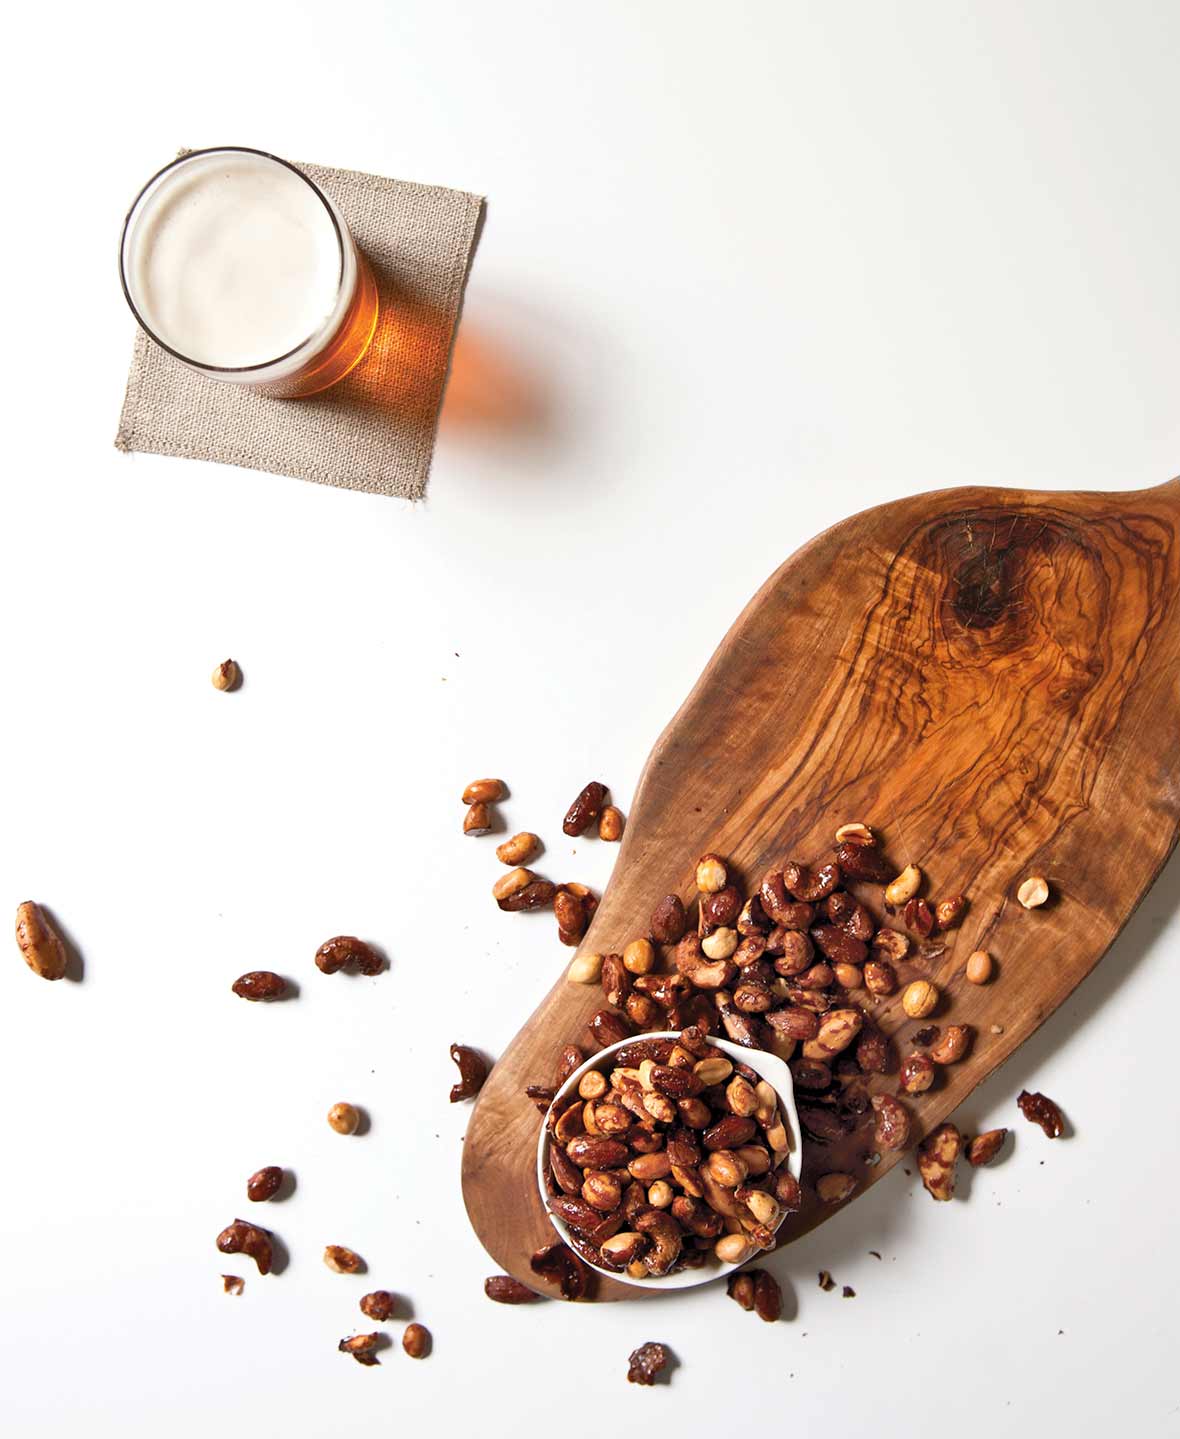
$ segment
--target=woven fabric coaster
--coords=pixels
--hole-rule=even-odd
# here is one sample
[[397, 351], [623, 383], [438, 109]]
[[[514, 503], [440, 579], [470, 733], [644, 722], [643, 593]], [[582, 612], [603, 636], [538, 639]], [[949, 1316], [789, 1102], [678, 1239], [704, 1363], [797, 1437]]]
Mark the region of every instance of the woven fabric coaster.
[[425, 491], [453, 337], [484, 200], [477, 195], [311, 164], [299, 166], [337, 203], [374, 273], [379, 292], [379, 322], [368, 354], [350, 375], [322, 394], [300, 399], [272, 399], [197, 374], [137, 331], [125, 399], [115, 444], [118, 449], [217, 461], [363, 491], [417, 500]]

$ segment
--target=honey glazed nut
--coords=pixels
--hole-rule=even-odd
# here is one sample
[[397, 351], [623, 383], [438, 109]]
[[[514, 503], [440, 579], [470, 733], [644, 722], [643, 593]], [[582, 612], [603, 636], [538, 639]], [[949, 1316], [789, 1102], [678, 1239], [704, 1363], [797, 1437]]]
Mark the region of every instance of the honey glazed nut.
[[624, 817], [621, 811], [615, 805], [606, 805], [599, 816], [598, 825], [598, 837], [605, 842], [616, 842], [621, 839], [624, 827]]
[[903, 994], [902, 1005], [905, 1012], [910, 1018], [919, 1019], [927, 1017], [933, 1013], [939, 1002], [939, 990], [928, 980], [917, 980], [909, 984]]
[[330, 975], [344, 970], [370, 976], [378, 974], [384, 966], [383, 958], [373, 946], [354, 936], [340, 935], [325, 941], [316, 952], [314, 961], [321, 972]]
[[504, 797], [506, 791], [502, 780], [491, 778], [473, 780], [463, 789], [462, 800], [463, 805], [487, 804], [498, 802]]
[[536, 855], [540, 847], [539, 837], [530, 832], [519, 832], [499, 845], [496, 850], [496, 857], [502, 863], [513, 868], [524, 866]]
[[395, 1305], [394, 1296], [387, 1290], [377, 1290], [363, 1296], [359, 1302], [360, 1311], [367, 1317], [377, 1322], [386, 1322], [393, 1316]]
[[288, 987], [287, 982], [283, 977], [272, 971], [252, 971], [240, 976], [231, 986], [233, 994], [252, 1002], [268, 1002], [282, 999], [287, 993]]
[[337, 1273], [350, 1275], [362, 1272], [364, 1268], [364, 1262], [356, 1252], [344, 1246], [338, 1245], [327, 1245], [323, 1253], [323, 1261], [328, 1268]]
[[598, 819], [603, 809], [607, 793], [606, 787], [598, 781], [592, 781], [581, 790], [569, 808], [563, 822], [563, 831], [567, 836], [574, 837], [580, 836], [592, 823]]
[[450, 1089], [450, 1103], [456, 1103], [474, 1097], [479, 1091], [487, 1077], [488, 1067], [482, 1055], [468, 1046], [453, 1043], [450, 1047], [450, 1056], [459, 1069], [461, 1079]]
[[469, 806], [465, 814], [463, 824], [463, 834], [473, 836], [482, 836], [491, 832], [492, 825], [490, 808], [485, 802], [478, 802]]
[[430, 1331], [423, 1325], [419, 1323], [410, 1323], [402, 1335], [402, 1348], [408, 1356], [415, 1359], [425, 1358], [430, 1352], [432, 1341]]
[[51, 981], [61, 979], [66, 973], [68, 958], [64, 941], [40, 905], [32, 901], [25, 901], [19, 905], [16, 914], [16, 938], [18, 947], [29, 968], [39, 977]]
[[273, 1198], [281, 1186], [283, 1179], [283, 1169], [278, 1166], [267, 1166], [255, 1172], [247, 1181], [247, 1198], [253, 1202], [264, 1202]]
[[223, 692], [230, 692], [239, 688], [242, 678], [241, 670], [237, 662], [232, 659], [227, 659], [216, 666], [212, 673], [211, 679], [214, 688]]

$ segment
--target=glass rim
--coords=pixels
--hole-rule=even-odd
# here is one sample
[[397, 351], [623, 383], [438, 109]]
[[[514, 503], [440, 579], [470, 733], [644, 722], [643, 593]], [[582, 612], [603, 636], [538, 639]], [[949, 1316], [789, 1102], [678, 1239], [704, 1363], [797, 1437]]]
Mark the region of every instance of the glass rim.
[[333, 311], [317, 329], [286, 352], [265, 361], [245, 366], [220, 366], [204, 363], [184, 354], [161, 338], [145, 321], [134, 301], [127, 280], [125, 260], [129, 230], [137, 209], [147, 193], [168, 172], [201, 156], [230, 153], [256, 155], [279, 164], [299, 177], [321, 202], [331, 222], [337, 241], [340, 261], [335, 304], [339, 305], [345, 274], [345, 245], [340, 223], [331, 203], [317, 184], [299, 167], [277, 155], [253, 147], [222, 145], [186, 151], [151, 176], [136, 195], [126, 214], [120, 238], [119, 261], [120, 283], [127, 303], [137, 323], [151, 340], [183, 363], [198, 370], [216, 374], [249, 374], [268, 369], [289, 359], [317, 339], [331, 318]]

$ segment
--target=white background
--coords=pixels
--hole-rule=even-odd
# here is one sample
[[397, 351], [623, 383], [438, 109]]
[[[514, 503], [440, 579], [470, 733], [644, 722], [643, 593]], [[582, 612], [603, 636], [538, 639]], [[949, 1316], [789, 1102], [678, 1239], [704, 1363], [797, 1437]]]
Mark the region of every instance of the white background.
[[[1158, 484], [1180, 470], [1180, 8], [1166, 4], [249, 4], [20, 5], [6, 18], [6, 154], [2, 706], [6, 727], [0, 913], [31, 896], [52, 906], [84, 955], [83, 983], [42, 984], [11, 954], [1, 967], [0, 1428], [13, 1435], [352, 1435], [445, 1432], [718, 1432], [749, 1424], [831, 1435], [1038, 1432], [1165, 1434], [1180, 1429], [1174, 1360], [1178, 879], [1174, 860], [1098, 973], [966, 1108], [964, 1125], [1016, 1124], [1016, 1151], [938, 1209], [900, 1172], [772, 1264], [786, 1286], [788, 1322], [765, 1327], [713, 1289], [638, 1306], [498, 1308], [481, 1295], [490, 1264], [466, 1225], [457, 1179], [466, 1109], [447, 1104], [452, 1039], [500, 1051], [566, 960], [546, 917], [503, 916], [492, 907], [493, 842], [461, 839], [459, 789], [475, 774], [503, 774], [513, 789], [503, 820], [544, 834], [547, 873], [601, 884], [614, 851], [560, 837], [563, 808], [590, 776], [608, 781], [625, 808], [647, 749], [751, 591], [802, 541], [848, 512], [918, 490], [963, 483], [1114, 489]], [[116, 453], [112, 446], [133, 331], [114, 273], [119, 221], [138, 185], [181, 145], [233, 143], [482, 192], [490, 198], [426, 503], [417, 507], [232, 468]], [[286, 1273], [263, 1280], [214, 1252], [214, 1236], [245, 1205], [244, 1177], [264, 1162], [295, 1169], [296, 1196], [264, 1214], [291, 1252]], [[362, 1370], [334, 1349], [361, 1321], [355, 1299], [379, 1284], [406, 1296], [436, 1337], [432, 1358]], [[311, 965], [319, 941], [342, 930], [381, 942], [393, 967], [377, 980], [324, 979]], [[629, 1349], [654, 1337], [682, 1359], [670, 1387], [644, 1393], [623, 1382]], [[228, 992], [238, 972], [265, 965], [299, 978], [295, 1003], [249, 1007]], [[1060, 1098], [1077, 1132], [1050, 1145], [1013, 1108], [1025, 1082]], [[371, 1111], [369, 1134], [339, 1139], [322, 1114], [345, 1096]], [[355, 1246], [371, 1265], [364, 1279], [331, 1275], [318, 1256], [327, 1241]], [[207, 676], [228, 653], [245, 667], [243, 691], [218, 695]], [[816, 1288], [820, 1266], [857, 1290], [855, 1301]], [[247, 1274], [243, 1298], [222, 1296], [219, 1272]]]

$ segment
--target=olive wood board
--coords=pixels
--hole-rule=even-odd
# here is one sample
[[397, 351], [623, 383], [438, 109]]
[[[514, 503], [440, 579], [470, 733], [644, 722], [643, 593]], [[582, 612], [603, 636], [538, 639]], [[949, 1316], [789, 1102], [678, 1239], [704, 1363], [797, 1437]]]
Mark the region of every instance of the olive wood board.
[[[642, 771], [613, 874], [580, 949], [612, 953], [644, 933], [656, 902], [674, 891], [690, 906], [696, 858], [711, 850], [730, 860], [746, 893], [774, 866], [830, 855], [837, 825], [860, 819], [881, 833], [890, 860], [922, 867], [931, 897], [964, 892], [970, 907], [936, 959], [898, 965], [900, 981], [929, 977], [944, 995], [931, 1019], [908, 1020], [897, 995], [875, 1000], [862, 989], [851, 995], [907, 1053], [915, 1030], [948, 1019], [974, 1027], [974, 1048], [924, 1095], [908, 1096], [917, 1143], [1022, 1044], [1090, 972], [1121, 930], [1169, 856], [1180, 828], [1180, 478], [1150, 490], [1111, 493], [959, 488], [896, 501], [846, 519], [808, 543], [781, 566], [747, 605], [657, 743]], [[524, 1086], [551, 1083], [559, 1047], [572, 1041], [591, 1049], [585, 1022], [605, 1001], [600, 989], [566, 981], [566, 950], [557, 982], [493, 1068], [469, 1120], [462, 1165], [463, 1196], [476, 1233], [498, 1266], [543, 1293], [548, 1287], [529, 1269], [532, 1251], [556, 1239], [536, 1186], [537, 1115]], [[804, 1208], [780, 1229], [779, 1248], [837, 1212], [816, 1200], [809, 1181], [825, 1171], [853, 1172], [860, 1182], [849, 1204], [904, 1156], [890, 1152], [870, 1168], [871, 1127], [826, 1145], [804, 1144]], [[1050, 903], [1027, 911], [1014, 899], [1019, 882], [1036, 873], [1051, 883]], [[994, 955], [997, 974], [986, 986], [965, 982], [965, 958], [978, 947]], [[636, 1298], [649, 1291], [603, 1279], [597, 1298]], [[896, 1092], [897, 1072], [871, 1078], [870, 1091]], [[882, 916], [881, 891], [852, 886]]]

